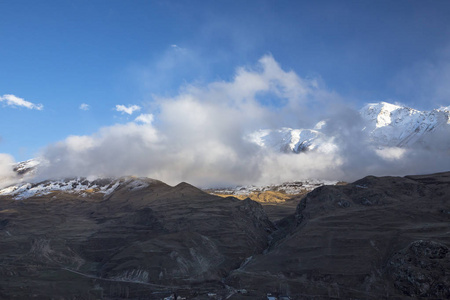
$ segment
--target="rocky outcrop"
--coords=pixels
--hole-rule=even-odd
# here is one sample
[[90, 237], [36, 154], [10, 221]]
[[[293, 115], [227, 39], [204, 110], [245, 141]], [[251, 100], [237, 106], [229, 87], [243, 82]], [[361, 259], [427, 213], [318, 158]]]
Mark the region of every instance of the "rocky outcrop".
[[450, 299], [450, 261], [449, 248], [444, 244], [431, 241], [418, 240], [413, 242], [405, 248], [398, 252], [389, 260], [387, 269], [388, 273], [394, 284], [394, 286], [404, 294], [413, 297], [422, 297], [438, 299]]

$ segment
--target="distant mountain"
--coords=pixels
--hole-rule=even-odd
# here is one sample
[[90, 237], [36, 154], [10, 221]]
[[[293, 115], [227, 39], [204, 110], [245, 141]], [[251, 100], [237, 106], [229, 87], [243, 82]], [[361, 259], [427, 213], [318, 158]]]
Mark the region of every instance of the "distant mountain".
[[0, 196], [10, 196], [16, 200], [21, 200], [33, 197], [37, 197], [47, 195], [56, 192], [63, 192], [85, 197], [89, 194], [95, 193], [106, 196], [113, 192], [117, 187], [131, 180], [131, 183], [127, 186], [130, 190], [148, 186], [149, 184], [137, 178], [130, 177], [114, 178], [106, 178], [91, 180], [80, 178], [53, 180], [48, 180], [37, 183], [21, 182], [2, 189], [0, 189]]
[[37, 166], [41, 163], [38, 159], [31, 159], [26, 161], [20, 162], [18, 163], [13, 166], [13, 170], [19, 175], [25, 175], [29, 174], [30, 175], [34, 174], [35, 171]]
[[450, 107], [445, 107], [428, 111], [420, 111], [410, 108], [402, 106], [390, 104], [385, 102], [367, 104], [360, 112], [363, 119], [367, 121], [367, 127], [363, 130], [368, 133], [374, 144], [382, 146], [387, 146], [408, 147], [413, 146], [416, 142], [421, 142], [426, 135], [441, 127], [450, 126]]
[[[422, 143], [428, 134], [438, 129], [450, 126], [450, 107], [444, 107], [430, 111], [420, 111], [408, 107], [392, 104], [385, 102], [367, 104], [359, 112], [364, 124], [361, 131], [375, 147], [412, 147], [417, 143]], [[284, 128], [273, 130], [260, 130], [253, 133], [248, 136], [249, 140], [263, 148], [286, 153], [292, 152], [297, 153], [313, 150], [326, 153], [335, 151], [338, 147], [334, 142], [334, 136], [327, 136], [323, 129], [327, 126], [327, 121], [321, 121], [312, 129], [300, 129]]]
[[[433, 133], [437, 132], [441, 129], [450, 130], [450, 107], [443, 107], [429, 111], [420, 111], [404, 106], [396, 105], [384, 102], [366, 104], [359, 112], [361, 119], [354, 123], [359, 125], [356, 129], [364, 140], [375, 149], [380, 149], [388, 147], [413, 148], [419, 146], [427, 146], [428, 141], [427, 137], [433, 137]], [[336, 134], [337, 128], [331, 128], [336, 120], [324, 120], [319, 122], [311, 129], [295, 129], [291, 128], [269, 129], [259, 129], [244, 138], [249, 141], [259, 146], [261, 150], [268, 150], [278, 153], [295, 154], [312, 151], [322, 153], [336, 153], [342, 143], [342, 139], [338, 142]], [[45, 192], [49, 186], [67, 188], [65, 181], [55, 181], [44, 187], [34, 186], [27, 182], [31, 181], [37, 172], [37, 169], [47, 164], [41, 157], [17, 163], [12, 167], [15, 173], [5, 178], [0, 178], [0, 188], [11, 186], [0, 193], [4, 193], [7, 189], [18, 198], [25, 197], [29, 194]], [[80, 182], [73, 182], [77, 187]], [[89, 185], [96, 185], [90, 181]]]
[[333, 151], [337, 147], [333, 144], [332, 140], [316, 129], [302, 129], [283, 128], [275, 130], [260, 130], [253, 133], [248, 137], [248, 139], [263, 148], [266, 148], [286, 153], [295, 152], [293, 153], [298, 153], [306, 151], [315, 150], [325, 152]]

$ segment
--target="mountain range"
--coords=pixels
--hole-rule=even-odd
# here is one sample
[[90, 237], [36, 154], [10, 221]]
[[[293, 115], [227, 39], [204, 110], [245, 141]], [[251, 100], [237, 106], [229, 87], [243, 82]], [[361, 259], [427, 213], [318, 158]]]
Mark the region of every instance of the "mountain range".
[[[351, 146], [361, 147], [362, 152], [369, 147], [382, 157], [401, 154], [404, 149], [428, 148], [442, 142], [442, 137], [446, 138], [450, 131], [450, 107], [443, 107], [429, 111], [420, 111], [407, 107], [383, 102], [366, 104], [355, 117], [353, 128], [338, 128], [333, 119], [323, 120], [319, 122], [311, 129], [300, 128], [260, 129], [242, 138], [249, 141], [262, 151], [268, 151], [276, 153], [295, 154], [313, 152], [328, 154], [336, 153], [347, 143], [353, 142]], [[12, 168], [16, 175], [9, 178], [0, 178], [0, 188], [8, 185], [1, 183], [26, 182], [31, 180], [41, 165], [49, 165], [44, 158], [36, 158], [15, 164]], [[389, 148], [390, 152], [382, 153], [384, 148]], [[282, 182], [271, 182], [279, 185]], [[304, 180], [309, 178], [300, 178]]]
[[[392, 104], [385, 102], [367, 104], [358, 112], [361, 120], [359, 129], [362, 135], [371, 144], [376, 147], [414, 147], [421, 143], [425, 143], [428, 135], [433, 132], [446, 128], [450, 128], [450, 107], [444, 107], [430, 111], [420, 111], [404, 106]], [[315, 125], [313, 129], [294, 129], [290, 128], [272, 129], [263, 129], [255, 132], [249, 135], [248, 139], [262, 148], [289, 153], [297, 153], [315, 150], [326, 153], [335, 151], [338, 147], [333, 136], [327, 132], [333, 131], [327, 126], [334, 126], [326, 120], [322, 120]]]
[[[12, 166], [20, 182], [0, 189], [0, 299], [369, 299], [450, 299], [450, 253], [449, 211], [450, 173], [394, 177], [367, 176], [352, 183], [310, 180], [263, 187], [244, 186], [237, 189], [214, 189], [206, 192], [184, 182], [171, 186], [158, 180], [141, 177], [97, 178], [73, 178], [30, 182], [39, 166], [39, 159], [33, 159]], [[356, 129], [373, 147], [418, 147], [436, 132], [449, 126], [449, 108], [424, 112], [382, 102], [365, 106], [360, 112]], [[295, 155], [307, 151], [334, 152], [339, 146], [329, 131], [330, 120], [323, 120], [312, 129], [260, 130], [247, 137], [263, 149]], [[276, 191], [276, 196], [263, 193]]]
[[346, 185], [320, 186], [305, 196], [292, 199], [297, 204], [280, 219], [269, 219], [264, 207], [254, 201], [211, 195], [186, 183], [170, 186], [158, 180], [128, 177], [90, 181], [81, 179], [38, 183], [0, 195], [0, 299], [385, 299], [446, 299], [450, 298], [449, 211], [450, 172], [430, 175], [399, 177], [367, 177]]

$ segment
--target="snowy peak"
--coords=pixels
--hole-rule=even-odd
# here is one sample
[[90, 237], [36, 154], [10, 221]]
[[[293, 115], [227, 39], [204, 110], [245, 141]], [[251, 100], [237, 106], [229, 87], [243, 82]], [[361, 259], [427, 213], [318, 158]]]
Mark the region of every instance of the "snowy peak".
[[331, 151], [330, 144], [325, 135], [316, 129], [301, 129], [284, 128], [276, 130], [260, 130], [249, 135], [248, 140], [258, 145], [263, 148], [266, 148], [285, 153], [290, 153], [292, 152], [297, 153], [314, 150], [326, 152]]
[[360, 112], [361, 115], [365, 120], [370, 121], [374, 124], [376, 128], [387, 126], [400, 119], [405, 116], [410, 116], [421, 112], [410, 108], [392, 104], [385, 102], [380, 102], [378, 103], [371, 103], [366, 105]]
[[436, 110], [446, 112], [450, 112], [450, 106], [445, 106], [447, 107], [443, 106], [439, 108]]
[[20, 162], [14, 165], [13, 170], [19, 175], [33, 175], [35, 171], [37, 166], [41, 164], [40, 160], [36, 159], [31, 159], [26, 161]]
[[385, 146], [408, 147], [412, 146], [416, 143], [421, 143], [426, 134], [433, 131], [437, 128], [449, 124], [450, 114], [448, 110], [435, 109], [431, 111], [421, 111], [406, 107], [391, 104], [384, 102], [372, 103], [365, 106], [360, 112], [361, 116], [367, 121], [367, 127], [364, 129], [368, 134], [373, 143], [379, 146]]
[[[421, 144], [425, 143], [424, 138], [431, 132], [439, 128], [450, 126], [450, 107], [443, 107], [429, 111], [421, 111], [407, 107], [383, 102], [366, 104], [359, 112], [365, 123], [365, 127], [361, 128], [361, 131], [366, 134], [373, 146], [377, 148], [388, 147], [415, 147], [418, 143]], [[322, 129], [327, 126], [326, 121], [321, 121], [312, 129], [299, 129], [285, 128], [270, 130], [260, 130], [253, 133], [247, 139], [263, 148], [286, 153], [299, 153], [312, 150], [327, 153], [333, 153], [339, 148], [334, 142], [334, 138], [323, 133]]]
[[361, 116], [366, 120], [373, 123], [377, 129], [378, 128], [389, 126], [394, 126], [407, 127], [411, 124], [415, 125], [417, 124], [436, 125], [444, 123], [448, 123], [449, 117], [449, 112], [448, 107], [444, 107], [430, 111], [421, 111], [406, 107], [391, 104], [384, 102], [372, 103], [365, 106], [360, 112]]

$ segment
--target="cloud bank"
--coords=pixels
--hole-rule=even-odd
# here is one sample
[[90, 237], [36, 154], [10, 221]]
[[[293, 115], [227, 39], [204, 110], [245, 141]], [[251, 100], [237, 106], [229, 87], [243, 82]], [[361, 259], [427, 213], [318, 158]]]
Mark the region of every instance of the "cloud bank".
[[20, 107], [24, 107], [30, 109], [40, 110], [44, 109], [42, 104], [35, 104], [31, 102], [25, 100], [14, 95], [10, 94], [6, 94], [2, 96], [0, 96], [0, 102], [1, 102], [8, 106], [15, 108]]
[[[193, 85], [185, 86], [175, 98], [155, 98], [157, 114], [140, 114], [133, 122], [105, 127], [90, 136], [71, 136], [42, 150], [42, 157], [48, 163], [39, 170], [38, 178], [54, 178], [78, 176], [118, 176], [127, 175], [146, 176], [164, 181], [170, 184], [186, 181], [202, 187], [247, 184], [265, 184], [310, 178], [352, 180], [367, 175], [398, 175], [436, 171], [450, 167], [446, 145], [449, 139], [445, 132], [436, 133], [429, 149], [400, 150], [392, 149], [381, 150], [373, 148], [361, 130], [364, 125], [359, 113], [345, 105], [339, 96], [321, 86], [318, 80], [301, 78], [292, 71], [284, 71], [271, 55], [266, 55], [260, 59], [256, 66], [238, 68], [233, 79], [229, 81], [218, 81], [200, 86]], [[251, 133], [259, 129], [274, 129], [286, 126], [297, 128], [312, 128], [320, 119], [327, 119], [326, 125], [322, 125], [322, 132], [331, 137], [338, 148], [330, 152], [313, 151], [297, 154], [280, 153], [259, 147], [245, 138]], [[131, 115], [141, 107], [117, 105], [117, 110]]]

